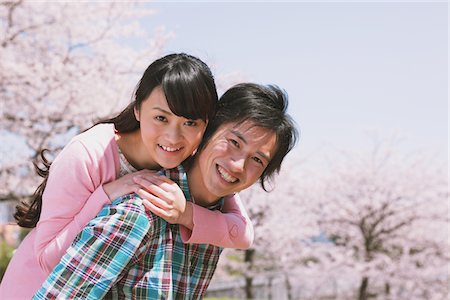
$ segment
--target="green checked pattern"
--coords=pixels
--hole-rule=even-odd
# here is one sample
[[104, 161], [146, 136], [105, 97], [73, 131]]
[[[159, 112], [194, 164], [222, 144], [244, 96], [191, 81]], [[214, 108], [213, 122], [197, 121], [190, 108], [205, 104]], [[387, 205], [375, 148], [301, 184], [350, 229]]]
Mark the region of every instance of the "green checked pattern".
[[[204, 244], [186, 244], [182, 242], [178, 225], [169, 223], [153, 214], [145, 212], [141, 199], [135, 193], [120, 198], [104, 208], [79, 234], [59, 263], [32, 299], [191, 299], [201, 299], [205, 293], [216, 267], [222, 248]], [[177, 183], [182, 189], [187, 201], [191, 201], [186, 174], [182, 167], [161, 172]], [[220, 209], [223, 204], [222, 200], [210, 209]]]

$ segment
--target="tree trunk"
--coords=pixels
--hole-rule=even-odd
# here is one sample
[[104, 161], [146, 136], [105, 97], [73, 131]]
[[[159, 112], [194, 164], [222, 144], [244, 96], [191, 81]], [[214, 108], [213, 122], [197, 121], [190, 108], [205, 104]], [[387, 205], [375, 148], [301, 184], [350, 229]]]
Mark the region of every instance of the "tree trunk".
[[[253, 299], [253, 275], [251, 275], [245, 274], [245, 289], [246, 299]], [[244, 262], [248, 265], [249, 265], [249, 270], [251, 271], [253, 265], [254, 255], [255, 250], [253, 249], [247, 249], [249, 250], [245, 250]]]
[[390, 285], [387, 281], [385, 284], [385, 292], [386, 296], [389, 296], [390, 294]]
[[367, 293], [369, 280], [368, 277], [363, 277], [360, 286], [359, 291], [358, 300], [366, 300], [368, 299], [368, 295]]
[[285, 275], [285, 282], [287, 294], [287, 299], [290, 300], [292, 299], [292, 285], [290, 283], [289, 277], [287, 273]]
[[272, 284], [273, 278], [271, 275], [268, 280], [268, 300], [272, 300]]
[[253, 293], [252, 288], [253, 278], [251, 277], [247, 277], [246, 275], [245, 282], [245, 289], [246, 299], [253, 299]]

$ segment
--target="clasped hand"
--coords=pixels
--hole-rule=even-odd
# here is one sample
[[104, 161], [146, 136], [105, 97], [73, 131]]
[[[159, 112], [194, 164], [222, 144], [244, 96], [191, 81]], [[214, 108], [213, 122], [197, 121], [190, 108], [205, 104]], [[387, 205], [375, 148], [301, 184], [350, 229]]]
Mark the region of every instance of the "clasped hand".
[[165, 176], [159, 175], [154, 171], [148, 170], [142, 170], [126, 175], [112, 182], [103, 185], [103, 189], [111, 200], [133, 192], [137, 194], [143, 199], [143, 203], [147, 211], [149, 211], [162, 218], [171, 224], [180, 224], [190, 228], [192, 221], [190, 207], [187, 208], [186, 200], [180, 187], [174, 182]]

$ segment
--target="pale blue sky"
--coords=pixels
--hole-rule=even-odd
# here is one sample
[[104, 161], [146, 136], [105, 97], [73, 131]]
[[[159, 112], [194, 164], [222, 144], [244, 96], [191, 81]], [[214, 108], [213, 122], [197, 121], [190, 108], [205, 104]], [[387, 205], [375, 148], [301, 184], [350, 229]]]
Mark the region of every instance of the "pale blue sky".
[[448, 14], [447, 3], [357, 3], [353, 2], [291, 3], [209, 3], [158, 2], [148, 4], [157, 10], [157, 14], [148, 18], [148, 29], [153, 30], [156, 26], [163, 25], [176, 36], [165, 47], [166, 52], [186, 52], [197, 56], [214, 65], [216, 75], [235, 71], [244, 74], [249, 80], [261, 83], [275, 83], [287, 90], [290, 97], [290, 111], [300, 126], [302, 138], [295, 152], [303, 156], [318, 152], [330, 147], [357, 151], [370, 146], [370, 139], [366, 138], [365, 132], [373, 131], [383, 138], [397, 133], [406, 139], [400, 145], [407, 151], [424, 150], [428, 152], [438, 152], [443, 160], [447, 160], [448, 132]]

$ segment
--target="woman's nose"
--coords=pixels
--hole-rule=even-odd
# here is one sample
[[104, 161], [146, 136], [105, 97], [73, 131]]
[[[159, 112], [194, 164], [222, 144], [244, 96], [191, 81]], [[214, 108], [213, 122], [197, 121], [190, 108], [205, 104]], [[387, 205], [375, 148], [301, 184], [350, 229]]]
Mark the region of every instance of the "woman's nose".
[[181, 130], [177, 127], [179, 126], [170, 126], [166, 131], [165, 136], [168, 142], [175, 144], [176, 143], [180, 141], [181, 137]]

